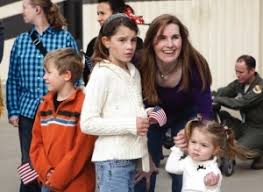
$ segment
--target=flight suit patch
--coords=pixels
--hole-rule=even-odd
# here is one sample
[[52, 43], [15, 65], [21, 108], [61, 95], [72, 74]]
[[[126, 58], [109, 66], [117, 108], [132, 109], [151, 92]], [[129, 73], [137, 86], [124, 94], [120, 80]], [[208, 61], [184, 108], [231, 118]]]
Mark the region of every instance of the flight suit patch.
[[262, 87], [260, 85], [256, 85], [253, 89], [253, 92], [257, 94], [260, 94], [262, 91]]

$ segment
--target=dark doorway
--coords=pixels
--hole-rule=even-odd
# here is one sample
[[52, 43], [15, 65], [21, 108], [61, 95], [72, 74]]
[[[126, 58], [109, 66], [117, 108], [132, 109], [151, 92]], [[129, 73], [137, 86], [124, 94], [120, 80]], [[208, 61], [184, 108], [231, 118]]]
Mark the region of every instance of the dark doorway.
[[82, 6], [82, 0], [68, 0], [62, 3], [62, 11], [68, 23], [68, 29], [76, 40], [79, 47], [80, 48], [82, 48], [82, 43], [83, 37], [82, 32], [83, 28], [82, 26], [83, 18], [82, 20], [83, 15]]

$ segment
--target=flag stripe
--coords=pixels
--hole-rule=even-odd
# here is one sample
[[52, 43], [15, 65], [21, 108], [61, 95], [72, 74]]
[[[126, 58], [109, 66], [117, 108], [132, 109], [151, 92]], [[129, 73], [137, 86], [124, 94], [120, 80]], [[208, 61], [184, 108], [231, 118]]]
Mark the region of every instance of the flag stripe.
[[34, 180], [38, 177], [37, 173], [33, 173], [33, 174], [25, 178], [24, 179], [24, 184], [30, 183], [30, 182]]
[[161, 127], [166, 124], [167, 120], [167, 117], [164, 111], [161, 107], [157, 106], [155, 107], [154, 107], [153, 111], [149, 114], [149, 118], [157, 121], [158, 123]]
[[23, 183], [26, 184], [30, 183], [30, 182], [35, 180], [38, 176], [37, 172], [33, 169], [31, 167], [29, 163], [26, 163], [22, 165], [17, 168], [18, 173]]

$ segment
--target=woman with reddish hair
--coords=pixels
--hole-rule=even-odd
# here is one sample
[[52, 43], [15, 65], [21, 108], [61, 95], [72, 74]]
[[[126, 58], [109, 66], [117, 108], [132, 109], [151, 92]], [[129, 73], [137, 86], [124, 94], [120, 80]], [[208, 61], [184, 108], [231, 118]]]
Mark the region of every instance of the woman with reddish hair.
[[[212, 114], [212, 102], [210, 88], [212, 80], [208, 64], [204, 57], [194, 48], [189, 40], [189, 34], [187, 29], [177, 17], [169, 14], [165, 14], [159, 16], [153, 20], [149, 27], [144, 41], [143, 56], [140, 68], [142, 79], [143, 95], [146, 105], [151, 106], [160, 105], [164, 110], [167, 116], [167, 124], [163, 127], [159, 127], [156, 123], [149, 128], [148, 135], [148, 145], [149, 151], [156, 166], [158, 167], [160, 163], [163, 141], [167, 130], [170, 130], [172, 137], [177, 135], [178, 132], [185, 127], [186, 122], [198, 114], [205, 118], [210, 118]], [[177, 175], [172, 175], [172, 192], [181, 192], [182, 177]], [[150, 191], [154, 191], [156, 175], [152, 175], [151, 182]], [[149, 177], [147, 180], [149, 185]]]

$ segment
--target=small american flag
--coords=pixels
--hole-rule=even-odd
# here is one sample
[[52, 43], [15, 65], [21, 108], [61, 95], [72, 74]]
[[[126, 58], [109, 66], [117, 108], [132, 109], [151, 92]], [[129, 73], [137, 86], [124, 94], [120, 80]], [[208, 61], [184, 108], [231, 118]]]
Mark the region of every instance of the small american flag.
[[31, 167], [29, 163], [27, 163], [29, 162], [25, 163], [21, 165], [17, 168], [18, 173], [22, 181], [25, 185], [35, 180], [38, 176], [37, 172], [32, 168]]
[[167, 118], [166, 114], [163, 109], [159, 106], [155, 106], [153, 110], [149, 115], [149, 119], [152, 120], [158, 121], [157, 122], [159, 125], [161, 127], [166, 124], [167, 120]]

